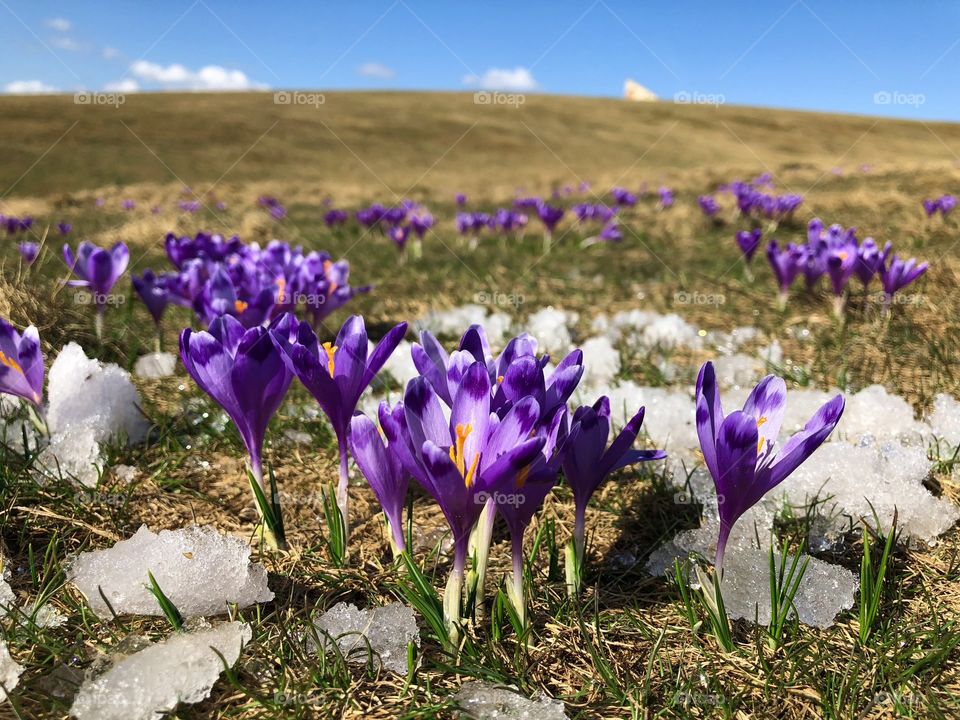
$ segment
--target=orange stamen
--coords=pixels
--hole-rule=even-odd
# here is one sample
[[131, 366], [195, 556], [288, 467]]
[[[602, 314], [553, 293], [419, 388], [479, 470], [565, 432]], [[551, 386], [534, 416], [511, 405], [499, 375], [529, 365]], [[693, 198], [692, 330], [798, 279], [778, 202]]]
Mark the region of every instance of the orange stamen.
[[278, 277], [275, 282], [279, 289], [277, 301], [278, 304], [283, 304], [285, 301], [285, 292], [286, 282], [284, 277]]
[[471, 424], [457, 423], [455, 430], [457, 435], [455, 445], [450, 447], [449, 452], [450, 459], [454, 463], [464, 480], [467, 489], [472, 485], [480, 457], [479, 452], [475, 455], [468, 469], [464, 452], [465, 443], [473, 429]]
[[326, 342], [321, 345], [327, 356], [329, 373], [333, 378], [335, 369], [334, 356], [338, 348], [330, 342]]
[[248, 306], [247, 302], [238, 299], [235, 303], [235, 311], [238, 313], [242, 313], [246, 310]]
[[24, 371], [17, 361], [14, 360], [5, 355], [1, 350], [0, 353], [0, 364], [1, 364], [14, 371], [21, 375], [24, 375]]

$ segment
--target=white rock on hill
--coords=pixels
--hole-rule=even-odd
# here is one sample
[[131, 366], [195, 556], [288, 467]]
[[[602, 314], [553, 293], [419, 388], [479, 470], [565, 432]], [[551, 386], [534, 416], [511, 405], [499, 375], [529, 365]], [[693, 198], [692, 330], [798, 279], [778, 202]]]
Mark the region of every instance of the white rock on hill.
[[92, 610], [102, 617], [109, 617], [110, 612], [100, 593], [106, 597], [117, 614], [163, 615], [153, 595], [147, 589], [148, 571], [152, 572], [160, 588], [185, 617], [218, 615], [228, 612], [227, 603], [235, 603], [242, 607], [272, 600], [275, 594], [268, 588], [266, 571], [261, 565], [250, 563], [250, 547], [238, 538], [222, 535], [214, 528], [197, 526], [153, 533], [144, 524], [130, 539], [119, 542], [110, 549], [81, 553], [68, 569], [68, 578], [84, 595]]
[[175, 633], [169, 638], [118, 660], [103, 674], [82, 684], [69, 711], [77, 720], [155, 720], [180, 703], [196, 703], [208, 697], [224, 668], [224, 660], [230, 668], [238, 661], [243, 645], [251, 639], [250, 625], [238, 622], [229, 622], [213, 628], [191, 633]]
[[624, 85], [624, 99], [629, 101], [642, 102], [650, 102], [658, 100], [658, 96], [645, 87], [631, 79], [626, 79]]

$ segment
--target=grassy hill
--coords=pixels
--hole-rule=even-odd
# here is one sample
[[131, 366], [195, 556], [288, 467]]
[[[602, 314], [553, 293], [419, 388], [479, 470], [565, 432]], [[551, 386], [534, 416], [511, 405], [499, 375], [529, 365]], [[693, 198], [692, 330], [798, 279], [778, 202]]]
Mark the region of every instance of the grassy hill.
[[4, 196], [32, 196], [138, 183], [248, 183], [267, 178], [337, 188], [338, 194], [447, 196], [456, 189], [490, 197], [510, 195], [519, 185], [534, 189], [579, 178], [599, 183], [670, 180], [677, 172], [699, 169], [718, 179], [733, 169], [850, 168], [863, 164], [922, 165], [953, 162], [960, 147], [960, 125], [726, 106], [627, 103], [621, 100], [528, 95], [521, 106], [476, 104], [471, 93], [324, 93], [322, 105], [276, 104], [272, 93], [214, 94], [132, 94], [118, 107], [74, 103], [73, 96], [0, 97], [0, 185]]

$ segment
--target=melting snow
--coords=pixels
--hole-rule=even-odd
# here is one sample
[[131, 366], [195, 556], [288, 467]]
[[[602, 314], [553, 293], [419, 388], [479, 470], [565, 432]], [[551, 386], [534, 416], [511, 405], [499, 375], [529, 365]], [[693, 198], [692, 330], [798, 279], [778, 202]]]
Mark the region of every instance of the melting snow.
[[515, 689], [477, 681], [470, 681], [463, 684], [454, 697], [463, 711], [470, 718], [477, 720], [503, 719], [508, 720], [565, 720], [567, 716], [562, 702], [550, 698], [542, 693], [535, 699], [529, 699], [518, 693]]
[[156, 352], [139, 357], [134, 366], [134, 375], [141, 378], [150, 379], [156, 379], [168, 377], [174, 374], [177, 359], [175, 355], [165, 352]]
[[412, 609], [400, 603], [395, 603], [367, 610], [360, 610], [354, 605], [340, 602], [318, 618], [315, 623], [324, 646], [329, 642], [323, 633], [336, 642], [341, 653], [351, 662], [365, 664], [369, 657], [368, 647], [386, 668], [399, 675], [407, 674], [407, 647], [411, 641], [420, 647], [420, 636]]
[[[24, 672], [24, 667], [19, 664], [10, 656], [8, 648], [5, 642], [0, 641], [0, 679], [7, 690], [11, 690], [18, 685], [20, 676]], [[1, 687], [0, 690], [0, 702], [8, 700], [8, 697]]]
[[236, 603], [241, 607], [272, 600], [275, 594], [268, 589], [266, 571], [261, 565], [249, 563], [250, 547], [237, 538], [221, 535], [215, 528], [195, 526], [173, 531], [162, 530], [156, 535], [144, 525], [130, 539], [119, 542], [110, 549], [81, 553], [69, 568], [68, 577], [83, 593], [94, 612], [103, 617], [109, 617], [109, 609], [100, 594], [101, 589], [117, 614], [163, 615], [153, 595], [147, 589], [147, 571], [152, 572], [159, 586], [184, 616], [215, 615], [227, 612], [227, 603]]
[[229, 622], [213, 628], [190, 633], [176, 633], [166, 640], [117, 660], [111, 668], [97, 678], [84, 681], [75, 698], [69, 713], [80, 720], [154, 720], [165, 711], [171, 710], [179, 703], [196, 703], [208, 697], [224, 668], [224, 660], [229, 668], [238, 661], [243, 645], [251, 639], [251, 628], [242, 622]]

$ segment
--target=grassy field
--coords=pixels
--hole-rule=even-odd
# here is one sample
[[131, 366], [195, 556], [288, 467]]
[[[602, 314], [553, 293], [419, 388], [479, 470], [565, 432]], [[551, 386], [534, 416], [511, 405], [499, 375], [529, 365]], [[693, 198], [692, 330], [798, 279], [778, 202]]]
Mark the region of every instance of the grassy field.
[[[521, 318], [547, 304], [579, 312], [581, 340], [596, 314], [638, 307], [678, 313], [707, 330], [753, 325], [781, 343], [800, 384], [853, 391], [878, 381], [924, 411], [938, 391], [960, 396], [957, 219], [927, 221], [919, 201], [959, 189], [960, 126], [751, 109], [528, 96], [521, 107], [475, 105], [471, 95], [329, 93], [318, 107], [275, 105], [272, 95], [132, 95], [119, 108], [76, 105], [67, 97], [0, 98], [0, 214], [34, 214], [36, 238], [61, 219], [75, 224], [71, 241], [129, 242], [132, 272], [166, 268], [161, 240], [166, 231], [239, 233], [244, 240], [285, 239], [350, 260], [352, 282], [376, 287], [351, 305], [378, 335], [390, 324], [479, 299], [510, 298], [495, 308]], [[303, 501], [285, 508], [291, 553], [259, 553], [277, 599], [240, 614], [254, 626], [254, 639], [231, 678], [223, 677], [208, 701], [179, 709], [175, 718], [452, 717], [451, 693], [469, 676], [498, 681], [563, 699], [571, 717], [956, 717], [960, 711], [960, 533], [953, 529], [934, 547], [897, 549], [875, 634], [860, 644], [855, 608], [830, 629], [792, 628], [787, 643], [774, 652], [763, 643], [763, 628], [735, 623], [736, 652], [724, 653], [708, 635], [691, 630], [675, 587], [642, 571], [646, 555], [679, 529], [697, 526], [696, 507], [674, 505], [672, 488], [656, 473], [629, 471], [605, 487], [588, 513], [593, 563], [581, 601], [570, 602], [545, 545], [538, 550], [529, 634], [521, 638], [494, 614], [472, 630], [469, 647], [456, 662], [426, 638], [416, 668], [407, 679], [309, 656], [304, 635], [311, 614], [345, 599], [364, 607], [398, 597], [396, 577], [372, 495], [360, 484], [351, 488], [356, 529], [348, 568], [329, 562], [320, 507]], [[0, 446], [0, 533], [20, 598], [49, 594], [69, 621], [57, 630], [7, 622], [2, 630], [16, 659], [29, 668], [15, 694], [20, 717], [64, 717], [70, 701], [51, 692], [50, 673], [64, 665], [75, 675], [132, 634], [158, 638], [168, 632], [163, 620], [126, 617], [111, 621], [93, 618], [76, 592], [64, 586], [63, 563], [67, 555], [129, 537], [144, 521], [154, 529], [198, 522], [249, 536], [257, 521], [242, 472], [240, 437], [183, 409], [199, 392], [180, 368], [173, 379], [137, 382], [154, 428], [145, 447], [111, 450], [111, 462], [138, 466], [141, 479], [127, 487], [107, 472], [102, 495], [82, 504], [68, 482], [37, 483], [28, 471], [30, 459]], [[830, 317], [828, 301], [796, 289], [785, 312], [777, 311], [774, 281], [760, 256], [755, 281], [744, 277], [732, 233], [745, 225], [726, 211], [718, 223], [703, 219], [695, 200], [721, 182], [770, 172], [778, 190], [806, 196], [797, 217], [772, 233], [780, 241], [801, 241], [810, 217], [842, 223], [932, 264], [908, 305], [898, 306], [888, 322], [871, 299], [853, 296], [844, 324]], [[583, 181], [600, 197], [612, 184], [674, 188], [676, 207], [659, 212], [648, 197], [626, 215], [623, 243], [580, 248], [581, 231], [564, 223], [546, 256], [533, 220], [525, 239], [485, 241], [472, 251], [453, 231], [453, 193], [467, 192], [474, 210], [508, 203], [519, 186], [534, 195]], [[19, 325], [38, 324], [49, 361], [63, 343], [76, 339], [89, 353], [127, 368], [154, 344], [151, 324], [141, 304], [131, 300], [111, 314], [104, 343], [96, 341], [88, 312], [61, 286], [66, 273], [53, 230], [35, 267], [23, 269], [10, 239], [3, 249], [0, 315]], [[283, 409], [271, 428], [267, 454], [285, 493], [307, 499], [336, 477], [336, 450], [327, 426]], [[410, 197], [426, 202], [440, 223], [424, 242], [423, 259], [401, 263], [388, 239], [355, 229], [329, 230], [321, 222], [327, 197], [337, 208]], [[568, 490], [560, 488], [534, 527], [555, 526], [557, 545], [565, 542], [574, 511]], [[930, 489], [960, 503], [953, 448], [939, 448]], [[416, 556], [434, 570], [427, 551], [443, 521], [431, 502], [417, 494], [414, 509], [424, 537]], [[622, 375], [646, 386], [666, 383], [651, 357], [626, 357]], [[855, 533], [828, 558], [858, 572], [863, 546]], [[510, 564], [507, 535], [497, 531], [491, 577], [496, 583]], [[280, 197], [290, 214], [276, 222], [254, 203], [261, 193]], [[192, 318], [184, 311], [165, 320], [163, 344], [169, 349]], [[706, 354], [680, 353], [673, 357], [688, 381]], [[680, 302], [685, 293], [723, 294], [725, 302], [708, 306]], [[177, 199], [199, 198], [205, 206], [194, 215], [175, 210]], [[614, 560], [622, 548], [640, 548], [636, 563], [625, 569]], [[316, 440], [306, 447], [286, 440], [285, 430], [308, 431]], [[313, 403], [300, 387], [291, 396], [297, 405]], [[438, 588], [448, 563], [442, 556], [437, 567]], [[119, 208], [125, 197], [138, 202], [133, 212]], [[333, 330], [348, 313], [340, 311], [328, 323]]]

